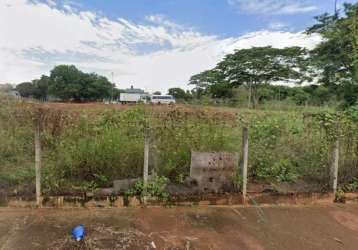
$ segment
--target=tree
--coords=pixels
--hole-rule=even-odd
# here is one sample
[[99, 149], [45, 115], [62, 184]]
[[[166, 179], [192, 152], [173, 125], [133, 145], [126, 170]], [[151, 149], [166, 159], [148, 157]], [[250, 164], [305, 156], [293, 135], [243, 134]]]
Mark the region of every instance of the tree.
[[18, 91], [22, 98], [23, 97], [29, 97], [33, 96], [34, 92], [34, 86], [32, 82], [25, 82], [18, 84], [15, 89], [17, 91]]
[[229, 98], [233, 97], [232, 85], [231, 85], [227, 83], [216, 83], [218, 84], [213, 84], [209, 86], [209, 91], [211, 95], [212, 98]]
[[273, 100], [275, 99], [275, 86], [269, 85], [270, 84], [265, 84], [260, 86], [259, 85], [257, 92], [257, 96], [260, 103], [263, 102]]
[[90, 101], [99, 100], [106, 98], [110, 98], [112, 94], [114, 89], [114, 85], [109, 82], [107, 78], [93, 73], [89, 74], [83, 72], [79, 70], [73, 65], [61, 65], [55, 67], [51, 72], [50, 77], [51, 83], [49, 87], [49, 93], [64, 100], [86, 101]]
[[48, 76], [44, 75], [43, 74], [39, 80], [34, 80], [32, 81], [33, 87], [33, 94], [32, 94], [34, 98], [43, 100], [47, 100], [48, 96], [48, 89], [51, 82], [50, 78]]
[[270, 47], [253, 47], [255, 48], [238, 50], [234, 54], [230, 54], [225, 57], [223, 61], [219, 63], [215, 70], [221, 73], [218, 75], [224, 75], [224, 81], [233, 86], [238, 86], [243, 84], [247, 86], [249, 90], [249, 106], [251, 106], [251, 101], [253, 98], [255, 106], [258, 100], [257, 91], [257, 86], [263, 84], [267, 84], [280, 81], [289, 82], [300, 83], [306, 80], [310, 80], [310, 76], [306, 74], [307, 70], [307, 63], [306, 59], [307, 51], [300, 47], [292, 47], [283, 49], [279, 49]]
[[30, 82], [25, 82], [17, 85], [15, 89], [19, 92], [22, 97], [31, 97], [42, 100], [46, 100], [48, 97], [48, 90], [50, 83], [51, 82], [49, 77], [44, 75], [39, 79], [35, 79]]
[[292, 98], [293, 100], [298, 105], [302, 105], [306, 104], [309, 99], [309, 94], [302, 89], [304, 88], [295, 88], [295, 92], [294, 90]]
[[161, 95], [161, 92], [160, 91], [156, 91], [152, 94], [157, 95]]
[[173, 96], [175, 99], [180, 100], [187, 100], [189, 99], [187, 94], [183, 89], [179, 88], [171, 88], [168, 90], [168, 94]]
[[344, 15], [340, 16], [338, 14], [330, 15], [326, 13], [320, 16], [316, 17], [317, 23], [307, 30], [307, 34], [318, 33], [323, 37], [323, 41], [311, 52], [312, 65], [316, 67], [318, 72], [317, 76], [320, 82], [331, 88], [331, 90], [336, 89], [335, 85], [339, 85], [339, 88], [348, 105], [352, 105], [352, 98], [356, 100], [358, 97], [358, 93], [355, 91], [355, 97], [350, 93], [351, 89], [356, 90], [356, 86], [358, 82], [358, 43], [357, 39], [358, 4], [344, 4]]
[[55, 96], [64, 100], [70, 100], [72, 99], [77, 100], [81, 100], [82, 81], [85, 75], [80, 71], [73, 65], [69, 66], [70, 65], [61, 65], [56, 67], [51, 71], [50, 78], [52, 82], [49, 90], [51, 94]]
[[225, 76], [221, 73], [223, 72], [216, 70], [218, 69], [211, 69], [213, 70], [208, 70], [196, 75], [192, 76], [190, 79], [189, 84], [191, 85], [195, 85], [193, 92], [196, 96], [197, 98], [201, 98], [201, 96], [208, 94], [210, 94], [210, 90], [209, 87], [213, 85], [217, 85], [219, 84], [226, 83], [225, 80]]
[[352, 27], [353, 31], [354, 39], [354, 76], [356, 82], [358, 82], [358, 3], [357, 5], [354, 12], [353, 17]]

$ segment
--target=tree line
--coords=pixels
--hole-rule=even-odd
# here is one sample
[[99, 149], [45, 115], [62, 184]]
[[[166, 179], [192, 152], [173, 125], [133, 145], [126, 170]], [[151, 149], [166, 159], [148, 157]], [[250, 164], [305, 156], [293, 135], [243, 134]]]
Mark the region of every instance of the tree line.
[[53, 68], [50, 73], [50, 76], [43, 75], [40, 79], [36, 79], [30, 82], [25, 82], [17, 85], [15, 89], [19, 92], [22, 97], [31, 97], [42, 100], [46, 100], [50, 99], [66, 101], [92, 101], [115, 98], [119, 97], [120, 90], [116, 88], [114, 84], [109, 81], [106, 77], [93, 73], [85, 73], [76, 68], [74, 65], [60, 65]]
[[[248, 93], [248, 106], [255, 106], [262, 101], [277, 96], [277, 92], [281, 91], [281, 99], [288, 96], [299, 104], [303, 104], [312, 99], [317, 104], [331, 100], [335, 100], [347, 106], [356, 104], [358, 99], [358, 3], [356, 4], [344, 4], [344, 9], [342, 14], [337, 13], [330, 15], [326, 13], [315, 18], [317, 23], [306, 30], [306, 34], [321, 34], [322, 42], [312, 50], [296, 47], [291, 47], [280, 49], [269, 47], [259, 47], [237, 50], [233, 53], [228, 55], [212, 69], [190, 77], [190, 84], [194, 86], [193, 94], [195, 98], [209, 97], [214, 98], [232, 98], [239, 87], [243, 85]], [[268, 86], [273, 83], [284, 85], [291, 84], [300, 86], [304, 83], [308, 83], [312, 86], [298, 87], [290, 89], [280, 86]]]

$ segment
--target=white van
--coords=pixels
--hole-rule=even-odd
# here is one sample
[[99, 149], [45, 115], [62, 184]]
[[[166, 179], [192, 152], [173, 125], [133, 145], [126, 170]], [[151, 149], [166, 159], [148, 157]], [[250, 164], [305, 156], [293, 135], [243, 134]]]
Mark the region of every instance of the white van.
[[169, 95], [152, 95], [150, 98], [150, 103], [155, 104], [175, 104], [176, 102], [173, 96]]

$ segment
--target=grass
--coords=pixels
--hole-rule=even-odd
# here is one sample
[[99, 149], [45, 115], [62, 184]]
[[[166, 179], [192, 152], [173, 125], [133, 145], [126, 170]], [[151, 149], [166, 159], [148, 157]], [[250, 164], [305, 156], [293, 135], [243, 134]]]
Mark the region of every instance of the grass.
[[[43, 182], [46, 192], [52, 193], [92, 189], [109, 186], [116, 179], [141, 176], [143, 161], [143, 128], [146, 123], [150, 128], [150, 169], [155, 170], [158, 175], [166, 177], [173, 182], [181, 182], [189, 173], [191, 151], [218, 151], [241, 152], [241, 131], [244, 124], [249, 126], [250, 140], [249, 169], [250, 181], [256, 181], [273, 183], [288, 182], [294, 183], [300, 180], [328, 185], [331, 143], [322, 125], [314, 119], [307, 119], [303, 114], [310, 113], [321, 113], [322, 109], [315, 107], [301, 109], [279, 110], [253, 110], [236, 108], [191, 106], [179, 105], [175, 107], [161, 106], [137, 106], [129, 107], [95, 104], [43, 104], [40, 111], [43, 115]], [[2, 100], [0, 110], [0, 135], [2, 139], [0, 146], [0, 181], [9, 186], [22, 186], [26, 183], [34, 184], [33, 112], [39, 109], [37, 105]], [[340, 181], [341, 185], [350, 185], [349, 188], [355, 187], [356, 179], [350, 178], [358, 175], [358, 135], [357, 122], [349, 122], [350, 135], [346, 134], [342, 137], [341, 152], [341, 170]], [[332, 112], [330, 108], [324, 110]]]

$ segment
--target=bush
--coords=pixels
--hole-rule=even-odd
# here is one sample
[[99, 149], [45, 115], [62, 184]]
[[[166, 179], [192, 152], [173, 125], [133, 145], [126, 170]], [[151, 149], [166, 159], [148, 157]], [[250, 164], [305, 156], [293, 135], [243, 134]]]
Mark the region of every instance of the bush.
[[126, 196], [138, 196], [143, 197], [145, 196], [150, 197], [157, 198], [161, 200], [167, 200], [169, 196], [168, 192], [166, 190], [167, 185], [169, 181], [167, 178], [163, 177], [155, 177], [155, 178], [149, 181], [148, 182], [146, 188], [142, 179], [135, 184], [134, 188], [131, 189], [126, 192]]

